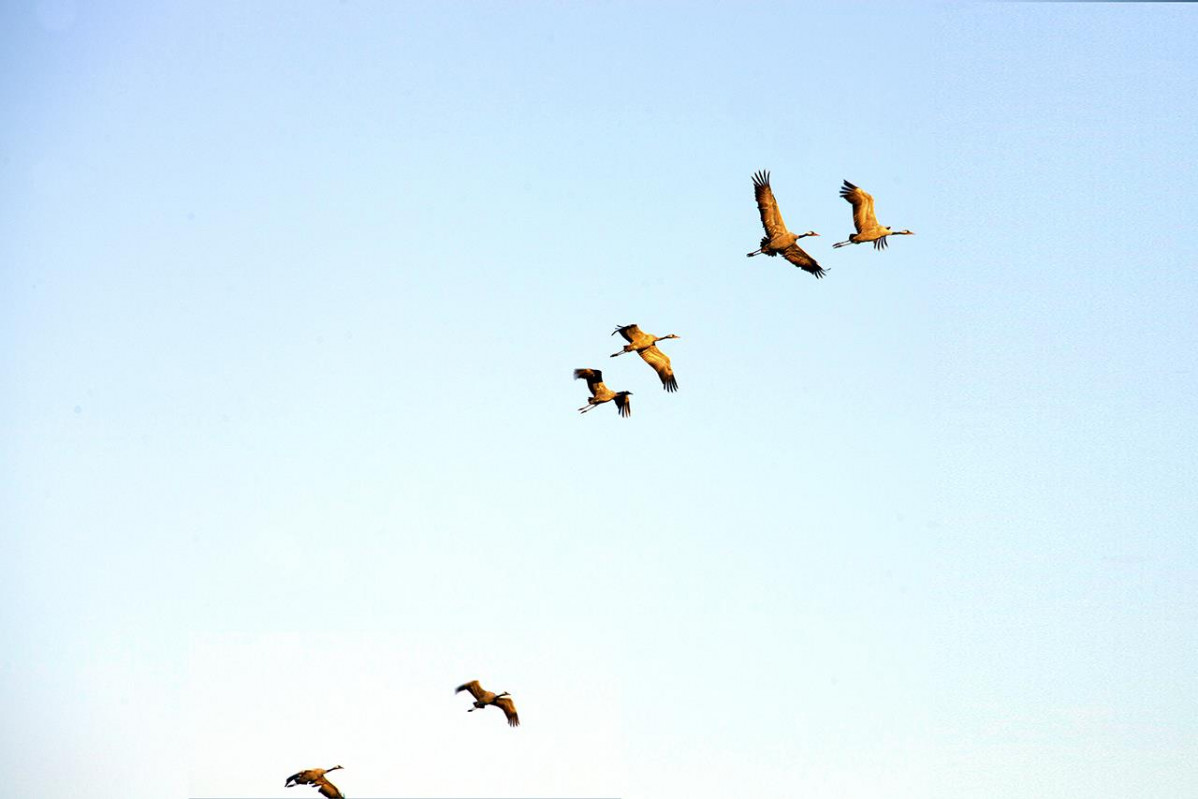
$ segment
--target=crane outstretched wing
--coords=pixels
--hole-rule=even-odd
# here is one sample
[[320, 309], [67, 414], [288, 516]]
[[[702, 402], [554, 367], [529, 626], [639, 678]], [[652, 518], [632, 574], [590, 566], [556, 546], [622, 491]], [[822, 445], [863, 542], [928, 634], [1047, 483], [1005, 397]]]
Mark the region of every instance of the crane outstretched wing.
[[677, 392], [677, 383], [672, 370], [669, 357], [656, 346], [652, 346], [638, 352], [642, 359], [656, 371], [666, 392]]
[[320, 794], [328, 799], [344, 799], [344, 796], [337, 787], [324, 777], [320, 777], [312, 783], [317, 786]]
[[840, 190], [840, 196], [853, 205], [854, 223], [858, 234], [878, 226], [874, 211], [874, 198], [868, 193], [844, 179], [844, 184]]
[[[587, 369], [574, 369], [574, 379], [585, 379], [592, 394], [595, 395], [599, 387], [603, 385], [603, 378], [601, 370]], [[477, 681], [466, 685], [477, 685]], [[476, 698], [479, 694], [475, 694]]]
[[285, 783], [285, 787], [294, 787], [295, 785], [312, 784], [318, 779], [323, 776], [324, 771], [319, 769], [308, 769], [294, 774], [287, 778]]
[[[481, 698], [484, 692], [478, 680], [475, 680], [459, 686], [455, 690], [455, 694], [464, 691], [468, 691], [473, 695], [476, 700]], [[589, 370], [575, 370], [575, 376], [577, 379], [580, 375], [577, 372], [584, 371], [591, 371]]]
[[769, 182], [769, 173], [765, 171], [759, 171], [753, 175], [753, 183], [759, 212], [764, 229], [768, 238], [773, 239], [780, 235], [785, 235], [788, 231], [779, 210]]
[[815, 260], [800, 247], [796, 244], [792, 244], [781, 253], [789, 262], [818, 278], [824, 277], [826, 270], [819, 265]]
[[620, 392], [615, 395], [614, 399], [620, 416], [625, 417], [630, 416], [631, 412], [629, 394], [628, 392]]
[[514, 703], [511, 697], [505, 696], [495, 700], [493, 704], [500, 708], [504, 713], [507, 719], [508, 725], [514, 727], [519, 726], [520, 722], [518, 716]]
[[634, 343], [640, 337], [644, 336], [644, 334], [635, 323], [629, 325], [617, 326], [612, 335], [619, 333], [624, 339], [630, 343]]

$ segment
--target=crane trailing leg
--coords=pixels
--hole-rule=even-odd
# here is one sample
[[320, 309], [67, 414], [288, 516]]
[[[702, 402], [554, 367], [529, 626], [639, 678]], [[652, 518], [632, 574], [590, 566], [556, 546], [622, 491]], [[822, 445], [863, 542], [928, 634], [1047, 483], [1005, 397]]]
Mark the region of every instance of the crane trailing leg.
[[746, 257], [752, 257], [761, 254], [765, 253], [765, 250], [771, 240], [767, 237], [761, 240], [761, 245], [759, 249], [755, 251], [746, 254]]

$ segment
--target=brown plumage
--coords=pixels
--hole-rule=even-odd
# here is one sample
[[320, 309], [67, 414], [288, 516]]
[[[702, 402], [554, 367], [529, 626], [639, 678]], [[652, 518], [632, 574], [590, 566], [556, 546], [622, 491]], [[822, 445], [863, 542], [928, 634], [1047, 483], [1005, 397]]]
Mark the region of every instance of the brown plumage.
[[768, 171], [759, 171], [753, 175], [754, 190], [763, 227], [766, 235], [761, 240], [759, 249], [746, 255], [750, 257], [760, 254], [765, 254], [772, 257], [780, 254], [793, 264], [818, 278], [822, 278], [826, 271], [796, 243], [799, 238], [820, 235], [812, 231], [802, 234], [794, 234], [787, 229], [779, 210], [770, 185]]
[[519, 726], [520, 722], [512, 699], [506, 691], [499, 694], [495, 694], [482, 688], [479, 681], [475, 680], [455, 688], [455, 694], [464, 691], [469, 691], [475, 699], [473, 706], [467, 712], [472, 712], [477, 709], [484, 709], [487, 705], [492, 705], [501, 709], [504, 713], [510, 726], [514, 727]]
[[678, 385], [671, 367], [670, 359], [655, 345], [658, 341], [681, 338], [674, 334], [659, 337], [645, 333], [635, 324], [616, 327], [612, 334], [620, 333], [629, 343], [619, 352], [613, 353], [610, 358], [629, 352], [637, 352], [644, 361], [656, 371], [664, 388], [668, 393], [677, 391]]
[[317, 787], [320, 794], [328, 799], [345, 799], [343, 795], [336, 786], [331, 783], [327, 778], [322, 777], [314, 782]]
[[858, 244], [872, 241], [876, 250], [885, 249], [888, 245], [887, 237], [893, 235], [913, 235], [913, 231], [907, 230], [894, 231], [889, 227], [880, 225], [877, 221], [874, 209], [874, 198], [868, 193], [846, 180], [840, 190], [840, 196], [852, 205], [854, 224], [857, 232], [844, 241], [833, 244], [834, 249], [851, 244]]
[[320, 794], [328, 799], [344, 799], [343, 794], [324, 776], [329, 772], [343, 768], [340, 764], [329, 769], [311, 769], [299, 772], [290, 776], [285, 783], [285, 787], [292, 787], [303, 784], [310, 784], [316, 786]]
[[627, 417], [631, 414], [629, 397], [633, 394], [629, 391], [613, 392], [603, 382], [602, 372], [598, 370], [581, 368], [573, 370], [574, 379], [585, 379], [592, 394], [586, 405], [577, 410], [584, 413], [603, 403], [614, 400], [620, 416]]

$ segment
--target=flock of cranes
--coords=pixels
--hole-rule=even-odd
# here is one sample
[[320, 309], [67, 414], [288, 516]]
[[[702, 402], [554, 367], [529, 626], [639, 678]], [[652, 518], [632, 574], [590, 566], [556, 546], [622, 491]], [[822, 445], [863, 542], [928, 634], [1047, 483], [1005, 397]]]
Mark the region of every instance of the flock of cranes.
[[[820, 235], [812, 230], [798, 235], [788, 231], [770, 186], [769, 171], [759, 171], [753, 175], [754, 191], [765, 235], [761, 240], [759, 249], [746, 255], [782, 256], [791, 263], [818, 278], [823, 278], [827, 271], [797, 244], [799, 239]], [[913, 235], [911, 230], [894, 230], [877, 222], [872, 195], [845, 180], [839, 195], [852, 205], [856, 232], [845, 241], [834, 243], [833, 248], [870, 242], [879, 250], [887, 247], [887, 237], [894, 235]], [[681, 338], [674, 334], [659, 336], [646, 333], [635, 324], [618, 325], [611, 335], [620, 334], [627, 343], [621, 350], [611, 354], [611, 358], [634, 352], [655, 371], [665, 391], [672, 393], [679, 389], [669, 358], [657, 345], [660, 341]], [[605, 403], [613, 401], [620, 417], [629, 417], [631, 390], [613, 391], [604, 384], [602, 371], [590, 368], [574, 369], [574, 379], [585, 379], [591, 396], [578, 412], [585, 413]], [[477, 679], [457, 687], [454, 694], [468, 691], [474, 698], [470, 712], [492, 706], [503, 711], [509, 726], [516, 727], [520, 722], [513, 699], [508, 692], [495, 693], [485, 690]], [[284, 786], [313, 785], [325, 799], [344, 799], [343, 794], [325, 777], [329, 772], [343, 768], [339, 764], [329, 769], [310, 769], [291, 775]]]
[[[780, 254], [796, 266], [818, 278], [823, 278], [827, 271], [797, 244], [798, 239], [820, 235], [812, 230], [802, 234], [791, 233], [784, 223], [769, 181], [769, 171], [759, 171], [752, 176], [758, 208], [765, 234], [758, 250], [746, 254], [749, 258], [762, 253], [772, 257]], [[875, 249], [884, 249], [888, 246], [887, 237], [894, 235], [913, 235], [913, 230], [896, 230], [878, 223], [875, 213], [873, 196], [845, 179], [838, 195], [852, 205], [855, 231], [847, 240], [833, 244], [834, 249], [851, 244], [873, 242]]]
[[[657, 336], [645, 333], [635, 323], [616, 327], [611, 335], [618, 333], [629, 343], [609, 357], [614, 357], [634, 351], [657, 373], [665, 392], [676, 392], [678, 387], [669, 358], [656, 346], [656, 342], [680, 337], [672, 333], [665, 336]], [[630, 399], [631, 391], [614, 392], [603, 383], [602, 371], [588, 368], [574, 369], [574, 379], [586, 379], [591, 395], [586, 405], [578, 409], [583, 414], [603, 403], [614, 400], [619, 416], [628, 417], [631, 412]]]
[[[477, 679], [456, 687], [454, 694], [467, 690], [474, 698], [473, 706], [466, 711], [471, 712], [493, 706], [503, 711], [510, 727], [518, 727], [520, 723], [513, 699], [507, 690], [498, 694], [485, 690]], [[320, 794], [328, 799], [345, 799], [344, 795], [326, 776], [329, 772], [343, 768], [340, 764], [327, 769], [316, 768], [298, 772], [287, 778], [284, 787], [290, 788], [299, 785], [314, 785]]]
[[[750, 257], [763, 254], [772, 257], [781, 255], [792, 264], [817, 278], [823, 278], [827, 271], [797, 243], [799, 239], [821, 235], [811, 230], [801, 234], [792, 233], [785, 224], [770, 184], [770, 172], [762, 170], [753, 174], [752, 178], [757, 206], [765, 233], [757, 250], [746, 254]], [[835, 248], [872, 241], [876, 250], [888, 247], [887, 237], [894, 235], [914, 235], [910, 230], [896, 230], [878, 223], [874, 210], [874, 197], [845, 179], [839, 195], [852, 205], [855, 231], [847, 240], [833, 244]], [[680, 337], [673, 334], [660, 337], [645, 333], [635, 324], [616, 326], [612, 336], [619, 332], [628, 343], [611, 357], [634, 351], [657, 373], [666, 392], [675, 392], [679, 388], [668, 357], [656, 346], [657, 342]], [[614, 401], [619, 415], [626, 418], [631, 415], [630, 391], [613, 391], [604, 383], [602, 370], [590, 368], [576, 368], [573, 373], [575, 379], [586, 379], [591, 396], [578, 411], [585, 413], [606, 402]]]

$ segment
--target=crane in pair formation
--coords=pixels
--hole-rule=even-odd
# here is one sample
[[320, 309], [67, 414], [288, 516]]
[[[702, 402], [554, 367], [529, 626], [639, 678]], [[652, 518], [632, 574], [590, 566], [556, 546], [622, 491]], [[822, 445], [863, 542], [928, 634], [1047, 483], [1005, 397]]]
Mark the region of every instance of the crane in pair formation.
[[[611, 335], [620, 334], [628, 343], [619, 351], [609, 356], [613, 358], [626, 353], [636, 352], [657, 374], [664, 390], [671, 393], [676, 392], [678, 388], [669, 357], [656, 346], [657, 342], [681, 337], [671, 333], [662, 337], [646, 333], [635, 324], [617, 326]], [[626, 417], [631, 414], [630, 391], [614, 392], [603, 383], [603, 377], [600, 369], [574, 369], [574, 379], [586, 379], [592, 395], [584, 406], [578, 409], [582, 414], [608, 401], [615, 401], [619, 416]]]
[[[514, 727], [519, 726], [520, 722], [513, 699], [509, 693], [505, 691], [498, 694], [485, 690], [477, 679], [456, 687], [455, 694], [467, 690], [474, 698], [473, 706], [467, 712], [492, 706], [498, 707], [505, 715], [509, 726]], [[326, 776], [329, 772], [343, 768], [340, 764], [328, 769], [315, 768], [297, 772], [286, 779], [285, 786], [289, 788], [299, 785], [314, 785], [320, 794], [327, 799], [344, 799], [344, 795]]]
[[[781, 255], [793, 264], [818, 278], [823, 278], [827, 271], [796, 243], [799, 239], [820, 234], [810, 230], [801, 234], [792, 233], [785, 225], [772, 190], [768, 171], [759, 171], [753, 175], [754, 191], [765, 235], [761, 240], [759, 249], [746, 254], [749, 258], [762, 253], [771, 257]], [[845, 180], [840, 190], [840, 196], [852, 205], [856, 232], [845, 241], [835, 243], [833, 247], [838, 248], [851, 244], [873, 242], [875, 249], [885, 249], [888, 245], [887, 237], [894, 235], [914, 235], [910, 230], [896, 230], [878, 223], [874, 209], [874, 197], [859, 187]]]

